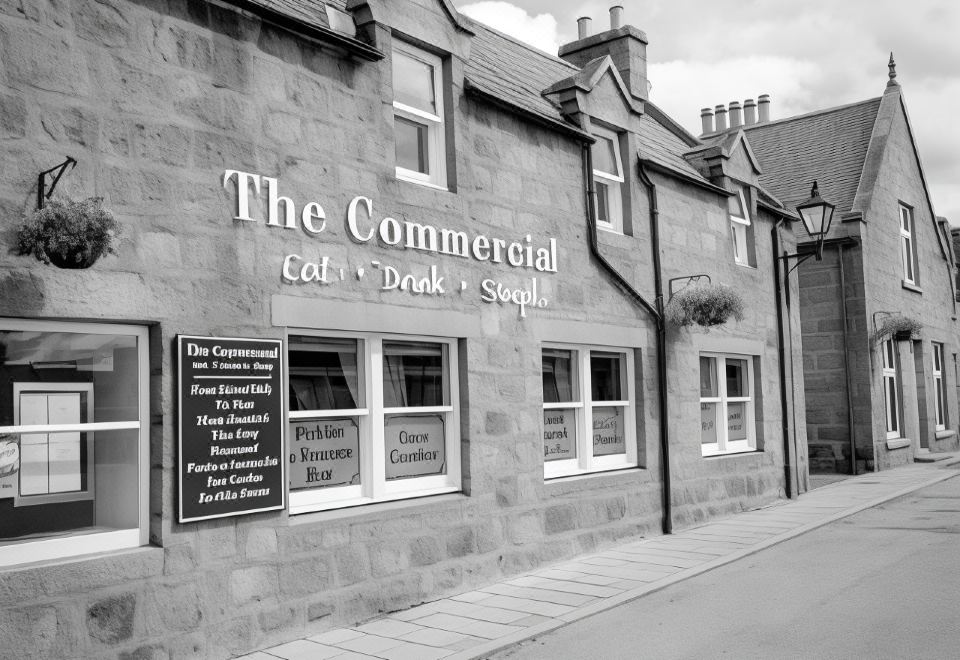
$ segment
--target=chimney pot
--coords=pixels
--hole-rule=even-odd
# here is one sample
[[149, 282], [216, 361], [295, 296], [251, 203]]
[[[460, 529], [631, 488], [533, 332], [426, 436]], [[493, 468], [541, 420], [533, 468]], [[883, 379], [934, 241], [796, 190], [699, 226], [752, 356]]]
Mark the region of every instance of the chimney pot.
[[701, 109], [702, 132], [702, 136], [713, 132], [713, 112], [711, 108], [707, 107]]
[[739, 101], [731, 101], [728, 106], [729, 112], [730, 128], [736, 128], [742, 126], [742, 116], [741, 107]]
[[623, 6], [619, 5], [615, 5], [609, 9], [610, 19], [610, 29], [613, 30], [618, 29], [622, 26]]
[[756, 102], [752, 99], [746, 99], [744, 103], [744, 122], [746, 126], [750, 126], [756, 123]]
[[716, 130], [717, 132], [721, 132], [727, 130], [727, 112], [724, 105], [717, 105], [715, 108]]
[[591, 18], [589, 17], [581, 17], [577, 19], [578, 31], [578, 39], [583, 39], [590, 35]]
[[759, 123], [767, 122], [770, 121], [770, 98], [768, 94], [759, 95], [758, 101], [759, 119]]

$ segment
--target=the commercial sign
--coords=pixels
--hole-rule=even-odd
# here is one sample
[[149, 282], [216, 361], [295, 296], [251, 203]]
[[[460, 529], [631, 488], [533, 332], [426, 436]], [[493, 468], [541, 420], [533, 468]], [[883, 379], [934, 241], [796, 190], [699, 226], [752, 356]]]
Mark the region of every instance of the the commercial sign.
[[283, 414], [282, 397], [282, 344], [281, 340], [178, 336], [179, 375], [179, 522], [187, 522], [284, 508]]

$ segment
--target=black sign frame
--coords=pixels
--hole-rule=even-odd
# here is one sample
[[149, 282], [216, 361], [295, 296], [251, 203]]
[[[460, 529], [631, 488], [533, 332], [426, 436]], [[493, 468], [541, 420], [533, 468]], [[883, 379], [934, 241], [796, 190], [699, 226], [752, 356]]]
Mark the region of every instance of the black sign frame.
[[[285, 409], [284, 348], [282, 339], [177, 335], [178, 471], [178, 522], [184, 523], [286, 509], [286, 418]], [[195, 475], [190, 475], [185, 479], [187, 458], [195, 458], [196, 451], [190, 451], [192, 443], [207, 448], [207, 455], [198, 457], [210, 462], [213, 441], [204, 435], [212, 432], [216, 428], [207, 428], [201, 431], [197, 424], [185, 423], [184, 416], [205, 405], [201, 398], [212, 394], [193, 396], [184, 388], [185, 381], [196, 380], [194, 360], [212, 361], [213, 355], [201, 356], [188, 356], [187, 343], [211, 348], [215, 345], [256, 350], [276, 349], [276, 358], [238, 358], [247, 361], [269, 359], [275, 365], [268, 377], [249, 375], [250, 369], [238, 369], [241, 375], [204, 375], [215, 389], [219, 388], [218, 381], [250, 383], [265, 382], [272, 387], [266, 395], [269, 410], [253, 408], [251, 415], [270, 413], [274, 417], [262, 423], [257, 438], [268, 447], [258, 444], [256, 456], [276, 458], [278, 465], [259, 468], [279, 473], [265, 482], [251, 483], [252, 488], [269, 487], [269, 495], [253, 497], [257, 501], [266, 501], [262, 506], [246, 507], [244, 499], [235, 498], [215, 500], [213, 508], [199, 501]], [[220, 479], [228, 479], [227, 486], [230, 487], [228, 474], [237, 470], [244, 470], [249, 474], [253, 468], [236, 468], [232, 470], [212, 471]], [[221, 415], [228, 410], [207, 407], [213, 415]], [[201, 512], [204, 505], [218, 512], [206, 514]], [[240, 507], [230, 508], [229, 503], [236, 503]], [[245, 485], [237, 484], [234, 493]]]

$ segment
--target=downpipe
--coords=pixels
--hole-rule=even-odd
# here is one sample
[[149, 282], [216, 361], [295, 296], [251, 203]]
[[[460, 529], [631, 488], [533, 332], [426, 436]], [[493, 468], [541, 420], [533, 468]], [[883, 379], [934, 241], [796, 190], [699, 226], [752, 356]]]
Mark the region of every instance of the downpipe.
[[[780, 229], [784, 221], [780, 218], [771, 231], [771, 235], [773, 250], [773, 267], [774, 271], [778, 358], [780, 389], [780, 396], [783, 444], [783, 451], [785, 486], [785, 494], [790, 500], [795, 497], [791, 459], [790, 425], [788, 413], [787, 388], [783, 304], [783, 281], [781, 280]], [[789, 279], [786, 284], [789, 293]]]
[[653, 255], [655, 287], [655, 307], [604, 257], [599, 248], [598, 231], [595, 219], [595, 207], [596, 193], [593, 183], [593, 170], [592, 153], [589, 144], [584, 144], [582, 149], [589, 242], [592, 255], [614, 280], [618, 287], [625, 293], [655, 321], [657, 335], [658, 398], [660, 421], [661, 478], [663, 507], [662, 529], [664, 534], [671, 534], [673, 530], [669, 446], [667, 386], [666, 336], [663, 312], [662, 275], [660, 270], [658, 215], [655, 187], [640, 163], [640, 178], [647, 189], [650, 202], [651, 239]]

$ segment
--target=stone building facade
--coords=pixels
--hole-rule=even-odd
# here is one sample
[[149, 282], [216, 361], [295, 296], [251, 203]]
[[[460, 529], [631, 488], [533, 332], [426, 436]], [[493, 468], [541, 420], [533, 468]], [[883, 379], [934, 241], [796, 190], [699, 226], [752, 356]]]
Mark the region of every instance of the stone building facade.
[[[16, 246], [18, 223], [37, 207], [38, 175], [71, 158], [77, 163], [40, 178], [41, 194], [103, 198], [123, 227], [117, 252], [84, 269], [57, 268], [11, 250], [0, 266], [0, 430], [5, 458], [0, 471], [0, 624], [3, 652], [17, 658], [227, 658], [309, 631], [363, 620], [631, 537], [650, 535], [805, 490], [803, 395], [788, 356], [801, 340], [795, 311], [778, 327], [773, 267], [774, 240], [791, 250], [793, 215], [764, 188], [756, 160], [742, 138], [709, 148], [669, 119], [646, 97], [644, 33], [618, 26], [570, 45], [563, 60], [539, 53], [463, 17], [446, 1], [218, 2], [75, 0], [0, 5], [0, 110], [3, 114], [0, 198], [5, 246]], [[250, 385], [222, 404], [254, 412], [230, 426], [183, 414], [205, 390], [182, 382], [210, 344], [226, 370], [237, 353], [274, 368], [283, 419], [265, 417]], [[661, 318], [670, 293], [701, 273], [743, 294], [743, 319], [707, 330], [669, 327]], [[191, 518], [183, 510], [216, 494], [218, 503], [238, 493], [272, 503]], [[257, 469], [278, 465], [259, 445], [280, 447], [284, 478], [276, 484]], [[184, 461], [200, 431], [221, 439], [201, 446], [209, 462]], [[183, 487], [197, 474], [209, 492]], [[237, 349], [234, 339], [258, 341], [256, 350]]]
[[[764, 169], [759, 180], [788, 205], [800, 203], [808, 196], [811, 183], [817, 180], [822, 196], [837, 206], [821, 262], [810, 258], [799, 266], [804, 383], [811, 472], [860, 473], [933, 458], [928, 454], [957, 449], [957, 312], [954, 253], [948, 223], [934, 213], [921, 161], [891, 55], [888, 82], [881, 97], [783, 119], [761, 121], [742, 127]], [[917, 323], [912, 332], [892, 331], [910, 321]]]

